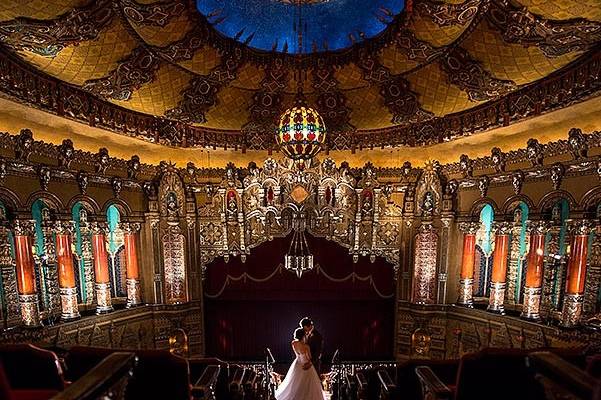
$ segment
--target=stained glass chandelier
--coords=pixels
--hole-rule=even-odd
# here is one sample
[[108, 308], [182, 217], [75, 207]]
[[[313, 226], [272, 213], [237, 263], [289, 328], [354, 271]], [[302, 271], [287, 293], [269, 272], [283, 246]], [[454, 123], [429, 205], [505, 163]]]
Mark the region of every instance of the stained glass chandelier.
[[282, 152], [288, 157], [294, 160], [311, 160], [321, 149], [321, 147], [325, 140], [326, 132], [325, 126], [322, 118], [317, 111], [310, 107], [306, 106], [302, 100], [298, 100], [296, 105], [283, 113], [280, 118], [278, 131], [276, 137], [277, 142]]

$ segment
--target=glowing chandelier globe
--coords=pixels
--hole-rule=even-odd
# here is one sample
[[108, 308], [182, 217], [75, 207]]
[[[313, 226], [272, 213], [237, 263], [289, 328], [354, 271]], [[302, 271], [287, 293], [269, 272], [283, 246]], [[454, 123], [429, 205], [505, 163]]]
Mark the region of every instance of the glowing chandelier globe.
[[309, 160], [316, 156], [325, 142], [326, 134], [326, 129], [323, 119], [317, 111], [299, 102], [298, 104], [284, 112], [280, 118], [278, 130], [276, 136], [276, 140], [282, 152], [288, 157], [297, 161], [304, 161]]

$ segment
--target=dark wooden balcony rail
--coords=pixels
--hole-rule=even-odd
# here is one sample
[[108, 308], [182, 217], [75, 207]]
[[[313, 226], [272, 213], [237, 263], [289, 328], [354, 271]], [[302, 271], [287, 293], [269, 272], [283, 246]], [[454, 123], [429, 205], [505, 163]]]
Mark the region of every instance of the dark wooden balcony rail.
[[132, 375], [137, 359], [134, 353], [124, 352], [117, 352], [108, 356], [99, 364], [82, 377], [70, 385], [63, 391], [52, 398], [52, 400], [91, 400], [102, 399], [121, 400], [125, 398], [125, 392], [128, 382]]

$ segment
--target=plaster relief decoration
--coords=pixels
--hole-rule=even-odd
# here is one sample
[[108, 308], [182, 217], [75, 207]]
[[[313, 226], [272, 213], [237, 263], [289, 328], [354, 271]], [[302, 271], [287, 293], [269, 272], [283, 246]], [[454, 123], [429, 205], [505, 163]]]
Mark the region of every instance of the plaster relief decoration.
[[159, 201], [161, 240], [163, 255], [164, 293], [166, 303], [175, 304], [187, 301], [186, 245], [182, 226], [186, 224], [185, 213], [185, 194], [183, 182], [174, 165], [162, 162], [160, 166], [162, 174], [159, 187]]
[[417, 210], [417, 215], [428, 218], [435, 214], [437, 215], [441, 212], [442, 194], [442, 186], [440, 178], [435, 168], [435, 163], [427, 163], [417, 184], [416, 190]]
[[276, 237], [287, 237], [300, 222], [308, 234], [334, 241], [348, 249], [355, 260], [360, 256], [368, 256], [371, 260], [380, 255], [397, 268], [399, 261], [401, 209], [381, 194], [381, 189], [373, 166], [369, 163], [352, 175], [347, 163], [337, 166], [331, 158], [320, 161], [315, 158], [301, 165], [289, 159], [277, 160], [268, 158], [261, 167], [251, 162], [247, 168], [238, 169], [231, 163], [226, 169], [225, 175], [218, 188], [207, 190], [208, 202], [199, 208], [199, 221], [201, 256], [203, 268], [217, 257], [239, 256], [243, 259], [257, 246]]
[[436, 270], [438, 242], [438, 235], [432, 224], [424, 224], [420, 226], [419, 232], [416, 236], [415, 240], [413, 288], [412, 302], [420, 304], [433, 304], [436, 300]]

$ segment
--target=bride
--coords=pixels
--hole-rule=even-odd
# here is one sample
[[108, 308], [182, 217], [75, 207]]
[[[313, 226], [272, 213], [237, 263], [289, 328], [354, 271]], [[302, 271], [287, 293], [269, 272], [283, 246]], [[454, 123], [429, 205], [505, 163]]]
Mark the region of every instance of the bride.
[[305, 336], [305, 332], [303, 328], [299, 328], [294, 331], [294, 339], [291, 344], [296, 357], [289, 369], [284, 380], [280, 385], [276, 391], [275, 396], [277, 400], [324, 400], [325, 398], [319, 377], [311, 361], [311, 356], [309, 346], [303, 340]]

